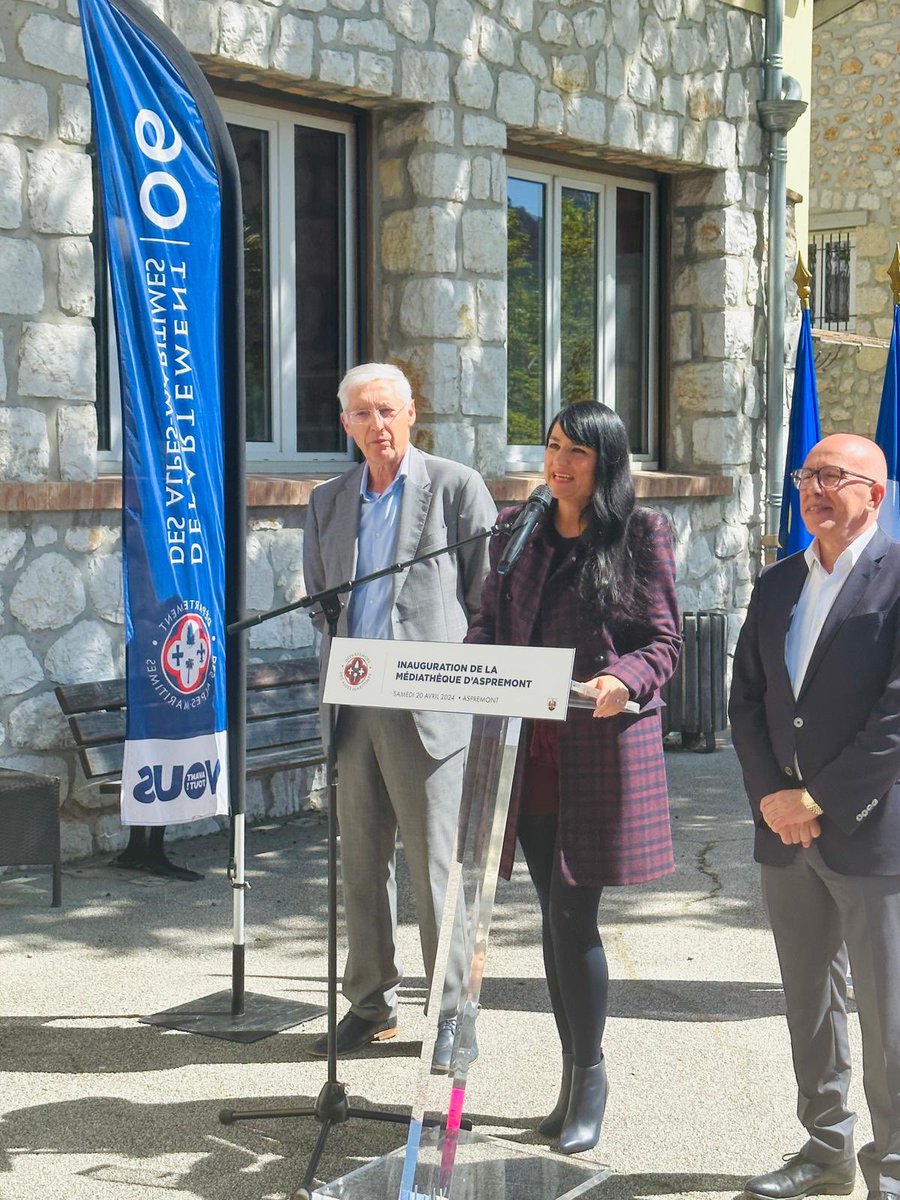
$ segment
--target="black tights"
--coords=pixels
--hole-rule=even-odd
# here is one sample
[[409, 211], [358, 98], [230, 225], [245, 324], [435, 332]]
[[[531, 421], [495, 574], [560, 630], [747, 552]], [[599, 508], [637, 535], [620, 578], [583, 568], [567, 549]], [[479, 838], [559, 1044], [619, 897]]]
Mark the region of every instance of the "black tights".
[[556, 814], [520, 817], [518, 835], [530, 874], [538, 894], [542, 916], [543, 958], [552, 1007], [564, 1053], [572, 1053], [575, 1066], [586, 1067], [596, 1064], [602, 1056], [602, 1041], [608, 1006], [608, 966], [597, 924], [598, 911], [602, 888], [569, 886], [561, 877]]

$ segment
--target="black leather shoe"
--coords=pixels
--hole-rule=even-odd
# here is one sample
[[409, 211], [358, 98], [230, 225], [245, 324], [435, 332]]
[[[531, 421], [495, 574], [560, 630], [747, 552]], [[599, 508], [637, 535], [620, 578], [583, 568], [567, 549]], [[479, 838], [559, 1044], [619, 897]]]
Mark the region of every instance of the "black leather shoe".
[[855, 1159], [828, 1164], [811, 1161], [798, 1154], [788, 1160], [782, 1168], [750, 1179], [745, 1185], [744, 1190], [747, 1194], [769, 1200], [791, 1200], [808, 1195], [848, 1195], [853, 1191], [856, 1169]]
[[[338, 1022], [336, 1034], [336, 1052], [338, 1056], [349, 1055], [363, 1048], [373, 1041], [385, 1041], [397, 1036], [397, 1017], [391, 1017], [381, 1021], [369, 1021], [350, 1011]], [[327, 1057], [328, 1051], [327, 1033], [315, 1040], [309, 1048], [309, 1054], [318, 1057]]]
[[608, 1086], [605, 1059], [601, 1058], [599, 1062], [587, 1068], [573, 1066], [571, 1090], [568, 1106], [560, 1135], [559, 1148], [562, 1154], [573, 1154], [592, 1149], [598, 1143], [608, 1095]]
[[[437, 1075], [443, 1075], [448, 1073], [450, 1066], [457, 1028], [457, 1017], [444, 1018], [439, 1022], [438, 1031], [434, 1045], [431, 1067], [431, 1073]], [[469, 1052], [469, 1065], [475, 1062], [479, 1055], [477, 1040], [474, 1040]]]

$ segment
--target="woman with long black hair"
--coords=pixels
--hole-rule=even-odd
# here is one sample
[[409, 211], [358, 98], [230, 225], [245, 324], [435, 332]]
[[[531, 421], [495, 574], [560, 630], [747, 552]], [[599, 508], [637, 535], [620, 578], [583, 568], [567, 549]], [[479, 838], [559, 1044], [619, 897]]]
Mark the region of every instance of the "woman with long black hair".
[[[608, 1000], [608, 968], [596, 920], [603, 887], [649, 881], [674, 870], [661, 730], [659, 688], [674, 672], [680, 645], [680, 622], [674, 583], [674, 562], [668, 523], [659, 514], [636, 506], [626, 431], [619, 417], [605, 405], [586, 401], [564, 409], [552, 424], [546, 440], [544, 474], [554, 500], [512, 571], [502, 579], [495, 569], [508, 539], [496, 538], [491, 549], [492, 569], [483, 589], [481, 610], [469, 626], [468, 642], [575, 647], [575, 678], [596, 690], [594, 710], [572, 710], [566, 722], [535, 722], [524, 725], [501, 870], [509, 878], [517, 836], [540, 900], [544, 962], [550, 997], [562, 1047], [562, 1083], [556, 1107], [538, 1126], [543, 1133], [559, 1137], [563, 1153], [589, 1150], [599, 1139], [608, 1090], [603, 1042]], [[637, 702], [639, 712], [625, 711], [628, 701]]]

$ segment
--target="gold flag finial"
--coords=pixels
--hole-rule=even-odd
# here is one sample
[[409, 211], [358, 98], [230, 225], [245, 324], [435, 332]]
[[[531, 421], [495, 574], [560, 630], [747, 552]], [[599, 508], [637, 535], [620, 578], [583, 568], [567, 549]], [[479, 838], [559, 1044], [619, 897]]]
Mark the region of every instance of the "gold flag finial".
[[895, 244], [895, 252], [887, 272], [892, 287], [893, 299], [894, 306], [900, 304], [900, 243]]
[[793, 279], [797, 287], [801, 308], [806, 311], [809, 307], [810, 291], [810, 284], [812, 280], [812, 275], [808, 270], [803, 259], [802, 253], [798, 253], [797, 267], [793, 277]]

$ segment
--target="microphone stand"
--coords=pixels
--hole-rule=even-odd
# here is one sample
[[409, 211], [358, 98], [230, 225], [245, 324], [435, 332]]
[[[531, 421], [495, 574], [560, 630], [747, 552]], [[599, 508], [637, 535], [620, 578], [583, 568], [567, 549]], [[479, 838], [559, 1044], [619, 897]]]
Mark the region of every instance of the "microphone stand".
[[[222, 1109], [219, 1114], [220, 1123], [229, 1125], [240, 1121], [313, 1117], [321, 1127], [300, 1188], [293, 1195], [292, 1200], [311, 1200], [311, 1186], [331, 1128], [355, 1118], [409, 1125], [410, 1115], [376, 1108], [360, 1108], [349, 1104], [346, 1085], [337, 1079], [337, 802], [336, 706], [331, 703], [328, 707], [329, 738], [326, 765], [328, 804], [327, 847], [327, 887], [328, 909], [327, 945], [327, 1078], [312, 1106], [259, 1109]], [[374, 580], [403, 571], [417, 564], [455, 551], [472, 543], [509, 530], [511, 523], [498, 523], [471, 536], [404, 561], [400, 561], [362, 577], [344, 582], [283, 606], [230, 624], [226, 632], [233, 634], [299, 608], [319, 607], [326, 620], [329, 639], [329, 657], [343, 605], [341, 597]], [[426, 1124], [440, 1124], [438, 1119], [426, 1119]], [[463, 1121], [463, 1127], [471, 1130], [471, 1122]]]

